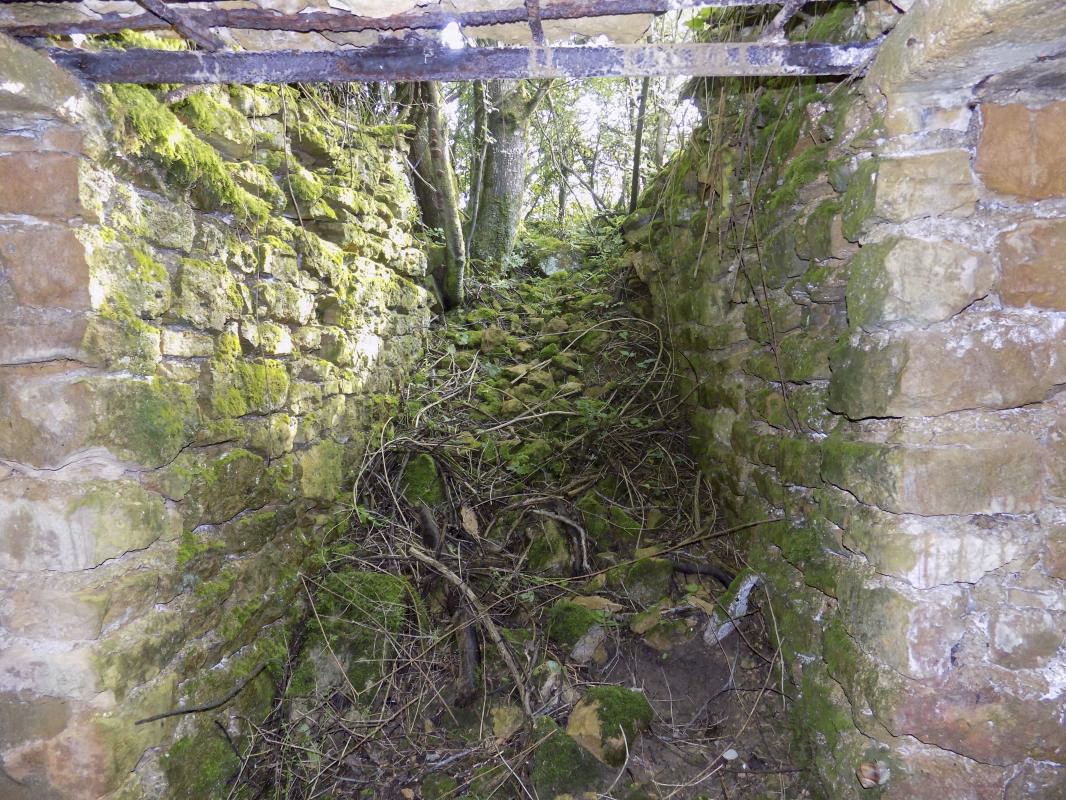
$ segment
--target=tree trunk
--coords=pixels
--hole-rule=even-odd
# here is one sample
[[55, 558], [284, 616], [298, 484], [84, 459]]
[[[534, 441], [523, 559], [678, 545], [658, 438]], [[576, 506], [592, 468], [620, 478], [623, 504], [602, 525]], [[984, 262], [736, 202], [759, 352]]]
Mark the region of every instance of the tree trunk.
[[441, 109], [442, 103], [439, 82], [422, 82], [411, 85], [414, 130], [410, 140], [410, 158], [414, 173], [414, 183], [423, 223], [427, 228], [440, 230], [443, 236], [444, 250], [443, 265], [439, 280], [446, 307], [451, 308], [462, 305], [464, 298], [465, 268], [466, 257], [459, 212], [458, 194]]
[[503, 263], [513, 252], [526, 186], [526, 162], [529, 119], [547, 90], [550, 83], [541, 81], [531, 98], [527, 99], [527, 82], [493, 80], [486, 83], [485, 92], [490, 105], [487, 122], [489, 144], [485, 151], [479, 205], [470, 241], [470, 258], [482, 261]]
[[640, 185], [640, 173], [642, 149], [642, 141], [645, 124], [647, 103], [650, 85], [650, 77], [644, 77], [641, 86], [641, 90], [635, 128], [632, 175], [630, 192], [629, 213], [635, 212], [637, 208]]
[[487, 111], [484, 81], [473, 81], [472, 91], [474, 107], [474, 129], [471, 144], [470, 190], [467, 198], [465, 242], [467, 252], [471, 251], [471, 240], [479, 210], [484, 176], [484, 168], [488, 143], [486, 126], [487, 122]]

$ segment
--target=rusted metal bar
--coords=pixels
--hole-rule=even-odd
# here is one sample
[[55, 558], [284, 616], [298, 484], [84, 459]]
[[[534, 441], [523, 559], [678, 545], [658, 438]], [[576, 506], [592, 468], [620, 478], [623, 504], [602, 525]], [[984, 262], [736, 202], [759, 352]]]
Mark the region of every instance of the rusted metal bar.
[[666, 75], [701, 76], [784, 76], [849, 74], [862, 70], [878, 44], [752, 43], [625, 45], [602, 47], [512, 47], [449, 49], [432, 43], [421, 47], [386, 45], [346, 50], [205, 53], [190, 51], [137, 50], [94, 52], [58, 49], [47, 51], [58, 64], [81, 73], [88, 80], [105, 83], [243, 83], [463, 80], [490, 78], [547, 78]]
[[534, 44], [541, 46], [546, 43], [542, 21], [539, 0], [525, 0], [525, 7], [529, 26]]
[[785, 0], [781, 9], [766, 27], [763, 32], [761, 38], [765, 41], [785, 41], [785, 27], [792, 17], [797, 13], [807, 0]]
[[[369, 17], [341, 12], [323, 11], [294, 14], [285, 14], [262, 9], [231, 9], [183, 11], [183, 19], [201, 27], [300, 32], [344, 33], [350, 32], [442, 29], [453, 21], [463, 28], [528, 22], [530, 18], [525, 5], [516, 8], [463, 12], [432, 10], [381, 17]], [[541, 21], [596, 17], [663, 13], [684, 8], [721, 8], [774, 5], [774, 0], [564, 0], [540, 7]], [[123, 30], [144, 31], [167, 27], [152, 15], [123, 16], [108, 13], [99, 19], [63, 22], [0, 25], [0, 32], [14, 37], [34, 37], [56, 35], [116, 33]]]
[[168, 23], [178, 34], [210, 51], [222, 49], [225, 43], [206, 28], [185, 19], [183, 14], [172, 9], [162, 0], [135, 0], [138, 4], [151, 14]]

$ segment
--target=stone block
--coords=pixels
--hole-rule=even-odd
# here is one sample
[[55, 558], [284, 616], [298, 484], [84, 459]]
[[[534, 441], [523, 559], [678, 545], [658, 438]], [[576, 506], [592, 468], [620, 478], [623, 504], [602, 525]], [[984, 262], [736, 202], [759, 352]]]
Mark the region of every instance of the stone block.
[[138, 484], [126, 481], [93, 481], [77, 483], [24, 478], [13, 478], [6, 481], [0, 499], [0, 532], [0, 565], [3, 569], [34, 571], [48, 570], [64, 572], [94, 568], [104, 561], [129, 551], [142, 549], [165, 536], [177, 536], [178, 529], [174, 515], [166, 509], [162, 496], [144, 490]]
[[5, 77], [0, 86], [0, 106], [8, 113], [26, 112], [53, 115], [72, 122], [81, 120], [78, 111], [87, 110], [88, 98], [83, 86], [70, 72], [61, 68], [42, 54], [6, 36], [1, 36], [0, 41], [0, 73]]
[[905, 322], [923, 325], [948, 319], [988, 293], [994, 277], [994, 267], [987, 255], [949, 241], [931, 241], [892, 237], [884, 241], [862, 247], [852, 261], [847, 292], [848, 323], [855, 327], [872, 328]]
[[1009, 527], [998, 524], [984, 525], [981, 518], [946, 516], [929, 517], [910, 514], [892, 514], [850, 502], [836, 519], [843, 531], [843, 540], [848, 549], [863, 554], [878, 573], [898, 578], [921, 590], [959, 582], [975, 583], [992, 571], [1007, 565], [1021, 554], [1025, 536], [1039, 535], [1039, 530], [1019, 520]]
[[28, 306], [59, 307], [74, 310], [82, 310], [90, 308], [89, 273], [82, 244], [69, 228], [55, 225], [34, 225], [0, 229], [0, 281], [6, 280], [10, 282], [17, 303]]
[[45, 218], [64, 220], [80, 217], [89, 218], [94, 217], [83, 205], [81, 199], [81, 187], [82, 159], [75, 155], [57, 152], [20, 152], [9, 154], [0, 154], [0, 187], [19, 187], [17, 192], [6, 190], [0, 194], [0, 213], [23, 214]]
[[830, 484], [846, 491], [862, 502], [898, 514], [908, 513], [926, 516], [960, 514], [1026, 513], [1041, 509], [1047, 476], [1044, 456], [1037, 442], [1027, 435], [1006, 433], [985, 433], [965, 446], [904, 446], [845, 440], [831, 437], [823, 442], [822, 478]]
[[1066, 759], [1066, 739], [1061, 734], [1062, 695], [1048, 689], [1048, 683], [1038, 672], [1005, 670], [999, 667], [973, 666], [950, 670], [942, 681], [925, 684], [915, 682], [901, 698], [899, 705], [888, 714], [887, 727], [897, 734], [920, 733], [923, 741], [985, 763], [1012, 764], [1028, 759], [1061, 763]]
[[38, 467], [56, 467], [66, 462], [72, 455], [97, 446], [105, 448], [119, 458], [154, 468], [168, 462], [184, 447], [190, 443], [199, 424], [199, 415], [192, 388], [159, 378], [106, 377], [58, 373], [51, 369], [26, 367], [0, 381], [0, 407], [5, 408], [5, 416], [0, 419], [0, 457]]
[[89, 355], [84, 351], [83, 344], [86, 333], [87, 319], [82, 313], [74, 313], [59, 309], [19, 309], [19, 313], [6, 319], [0, 319], [0, 365], [28, 364], [67, 359], [91, 362]]
[[1035, 200], [1066, 196], [1066, 158], [1062, 145], [1066, 138], [1066, 102], [1056, 102], [1039, 109], [1030, 109], [1021, 104], [987, 105], [981, 107], [983, 123], [977, 150], [976, 168], [988, 188], [997, 192]]
[[877, 177], [875, 215], [893, 222], [901, 222], [916, 218], [941, 215], [963, 217], [973, 215], [976, 206], [977, 190], [972, 174], [969, 151], [958, 149], [913, 156], [880, 159]]
[[193, 331], [168, 328], [163, 328], [161, 332], [161, 347], [163, 356], [190, 357], [210, 357], [214, 351], [214, 341], [211, 336]]
[[831, 355], [830, 408], [854, 419], [889, 416], [931, 416], [964, 409], [1006, 409], [1044, 400], [1055, 386], [1066, 382], [1066, 321], [1048, 316], [1003, 313], [982, 315], [963, 315], [929, 329], [863, 337], [853, 344], [838, 348]]
[[1004, 304], [1019, 307], [1027, 306], [1056, 311], [1066, 311], [1066, 223], [1066, 219], [1035, 219], [1022, 223], [1015, 229], [1000, 236], [997, 241], [997, 252], [1000, 261], [1001, 275], [998, 290]]

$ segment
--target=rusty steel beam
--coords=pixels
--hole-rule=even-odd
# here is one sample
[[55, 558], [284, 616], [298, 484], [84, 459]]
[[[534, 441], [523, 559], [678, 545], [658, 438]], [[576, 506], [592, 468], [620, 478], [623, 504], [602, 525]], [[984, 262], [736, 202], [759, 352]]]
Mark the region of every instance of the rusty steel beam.
[[198, 45], [210, 51], [224, 48], [225, 43], [205, 27], [187, 20], [184, 14], [174, 11], [162, 0], [136, 0], [136, 2], [152, 15], [166, 22], [180, 35]]
[[[297, 32], [344, 33], [354, 32], [441, 29], [453, 21], [463, 28], [534, 22], [527, 5], [507, 9], [461, 12], [431, 10], [381, 17], [370, 17], [342, 12], [324, 11], [290, 14], [252, 8], [182, 11], [182, 20], [202, 28], [224, 28]], [[778, 5], [780, 0], [646, 0], [562, 0], [538, 8], [540, 21], [647, 14], [659, 14], [684, 8], [729, 8], [747, 6]], [[57, 35], [118, 33], [123, 30], [146, 31], [168, 27], [152, 14], [129, 16], [107, 14], [97, 19], [76, 21], [0, 25], [0, 32], [14, 37], [35, 37]]]
[[437, 45], [385, 45], [345, 50], [205, 53], [189, 51], [135, 50], [94, 52], [51, 48], [49, 55], [62, 66], [74, 70], [90, 81], [105, 83], [236, 83], [240, 84], [314, 82], [465, 80], [492, 78], [546, 78], [673, 75], [690, 76], [784, 76], [853, 74], [864, 68], [878, 44], [752, 43], [625, 45], [602, 47], [508, 47], [450, 49]]

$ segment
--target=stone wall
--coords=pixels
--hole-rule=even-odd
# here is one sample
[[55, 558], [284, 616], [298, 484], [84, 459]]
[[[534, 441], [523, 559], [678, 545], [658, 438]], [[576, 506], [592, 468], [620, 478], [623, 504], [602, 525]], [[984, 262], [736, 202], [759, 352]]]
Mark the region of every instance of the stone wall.
[[0, 796], [5, 798], [207, 797], [237, 762], [224, 739], [194, 714], [137, 726], [133, 721], [179, 707], [216, 700], [267, 664], [226, 711], [235, 740], [269, 709], [300, 591], [300, 569], [343, 518], [335, 502], [375, 425], [387, 412], [406, 369], [421, 353], [429, 315], [424, 256], [410, 236], [414, 209], [394, 126], [370, 127], [328, 97], [287, 89], [214, 88], [168, 104], [140, 86], [87, 90], [38, 54], [4, 39], [0, 44], [0, 516]]
[[1066, 260], [1066, 103], [1056, 102], [1066, 69], [1047, 54], [1063, 51], [1066, 15], [1060, 5], [1006, 1], [930, 2], [914, 3], [902, 20], [888, 3], [832, 6], [794, 36], [861, 38], [894, 26], [865, 82], [768, 81], [700, 83], [695, 96], [706, 115], [691, 144], [643, 195], [642, 207], [625, 225], [632, 267], [651, 290], [654, 313], [671, 337], [694, 428], [693, 446], [716, 491], [727, 524], [760, 522], [742, 536], [749, 565], [765, 584], [786, 670], [799, 758], [811, 768], [812, 791], [820, 798], [1049, 798], [1065, 796], [1066, 604]]

